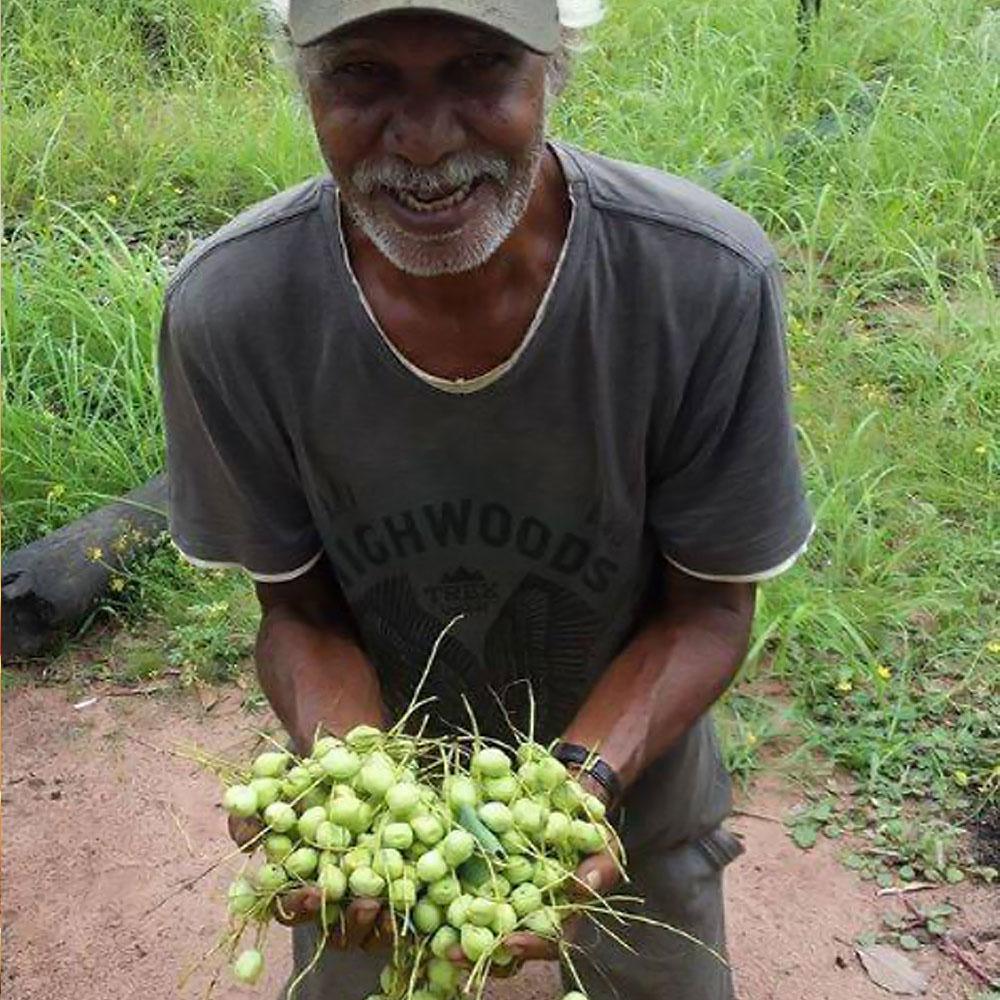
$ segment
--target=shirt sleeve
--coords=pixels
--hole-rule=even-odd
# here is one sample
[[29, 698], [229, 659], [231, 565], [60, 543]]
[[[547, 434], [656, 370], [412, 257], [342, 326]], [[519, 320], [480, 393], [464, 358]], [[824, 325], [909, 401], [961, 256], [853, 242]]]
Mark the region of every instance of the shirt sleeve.
[[260, 582], [284, 582], [303, 574], [319, 560], [322, 548], [297, 472], [291, 448], [265, 395], [249, 383], [245, 368], [226, 357], [225, 336], [215, 338], [168, 296], [160, 332], [158, 362], [165, 430], [169, 495], [169, 531], [178, 549], [191, 563], [208, 568], [242, 568]]
[[779, 275], [773, 266], [747, 285], [734, 327], [706, 339], [687, 378], [682, 400], [648, 492], [648, 521], [665, 559], [691, 575], [709, 580], [748, 582], [766, 580], [789, 568], [805, 549], [813, 531], [813, 519], [805, 497], [789, 400], [783, 299]]

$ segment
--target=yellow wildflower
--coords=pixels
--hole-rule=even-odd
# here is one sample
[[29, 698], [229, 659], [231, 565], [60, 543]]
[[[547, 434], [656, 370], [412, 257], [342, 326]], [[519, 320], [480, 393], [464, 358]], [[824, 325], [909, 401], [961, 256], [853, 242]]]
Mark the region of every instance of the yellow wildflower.
[[1000, 641], [993, 640], [987, 644], [986, 648], [989, 653], [993, 655], [1000, 655]]
[[746, 743], [748, 747], [752, 747], [756, 745], [757, 741], [757, 737], [753, 731], [748, 731], [746, 735]]
[[876, 673], [882, 680], [887, 681], [891, 678], [892, 674], [890, 669], [884, 665], [879, 664], [876, 669]]
[[125, 579], [119, 576], [113, 576], [109, 583], [109, 588], [114, 592], [119, 593], [123, 591], [125, 587]]
[[985, 455], [987, 451], [986, 445], [980, 443], [974, 450], [977, 455]]
[[968, 786], [970, 780], [968, 774], [960, 769], [954, 772], [953, 778], [956, 784], [963, 788]]
[[87, 549], [86, 555], [89, 560], [96, 562], [103, 558], [103, 550], [99, 547], [94, 547]]
[[118, 197], [112, 193], [107, 195], [106, 200], [111, 206], [116, 206], [118, 203]]
[[853, 689], [853, 683], [847, 679], [841, 679], [836, 686], [836, 690], [842, 693], [850, 693]]

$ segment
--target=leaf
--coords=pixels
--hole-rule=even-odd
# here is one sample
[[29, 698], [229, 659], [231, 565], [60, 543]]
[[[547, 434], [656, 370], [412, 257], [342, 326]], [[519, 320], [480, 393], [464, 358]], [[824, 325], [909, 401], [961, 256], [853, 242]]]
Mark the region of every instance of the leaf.
[[795, 844], [803, 850], [808, 850], [816, 845], [818, 834], [818, 828], [813, 825], [804, 825], [796, 825], [792, 830], [791, 836]]
[[959, 868], [951, 867], [945, 871], [945, 878], [949, 884], [957, 884], [965, 880], [965, 876], [964, 874]]
[[909, 958], [890, 946], [882, 944], [875, 944], [868, 946], [855, 947], [855, 952], [869, 978], [877, 985], [887, 991], [898, 995], [913, 996], [925, 994], [927, 984], [926, 978], [915, 968]]
[[901, 934], [898, 939], [900, 947], [907, 951], [915, 951], [920, 949], [922, 943], [915, 936], [908, 934]]

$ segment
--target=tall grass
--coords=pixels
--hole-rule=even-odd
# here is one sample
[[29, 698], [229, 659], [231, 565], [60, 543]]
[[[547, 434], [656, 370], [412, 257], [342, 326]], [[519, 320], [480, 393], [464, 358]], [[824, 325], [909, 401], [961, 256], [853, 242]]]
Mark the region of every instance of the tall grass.
[[[882, 0], [826, 6], [807, 52], [798, 51], [792, 0], [612, 0], [610, 17], [594, 36], [553, 124], [557, 134], [595, 150], [695, 177], [721, 161], [753, 162], [724, 179], [722, 193], [761, 219], [782, 252], [788, 271], [792, 380], [819, 532], [802, 568], [765, 590], [747, 687], [732, 702], [730, 760], [752, 768], [768, 725], [752, 682], [765, 672], [785, 683], [805, 743], [850, 769], [870, 794], [916, 798], [962, 810], [1000, 783], [990, 772], [1000, 755], [994, 715], [1000, 711], [1000, 627], [997, 623], [1000, 316], [997, 293], [1000, 231], [1000, 18], [979, 0]], [[319, 169], [307, 117], [288, 77], [275, 67], [260, 8], [250, 0], [11, 0], [5, 5], [3, 190], [6, 218], [3, 304], [5, 544], [22, 542], [152, 473], [161, 461], [161, 437], [151, 359], [166, 268], [188, 242], [250, 203]], [[819, 119], [838, 124], [833, 137], [812, 132]]]

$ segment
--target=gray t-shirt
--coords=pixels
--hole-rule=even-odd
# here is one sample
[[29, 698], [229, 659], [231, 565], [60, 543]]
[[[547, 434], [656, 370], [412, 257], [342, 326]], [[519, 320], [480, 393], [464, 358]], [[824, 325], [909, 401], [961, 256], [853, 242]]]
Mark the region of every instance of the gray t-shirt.
[[[196, 248], [181, 264], [168, 289], [160, 347], [173, 537], [181, 551], [198, 562], [242, 566], [259, 579], [280, 581], [305, 571], [324, 552], [336, 571], [392, 710], [404, 708], [441, 630], [453, 615], [465, 615], [441, 645], [426, 691], [438, 696], [437, 721], [468, 724], [460, 695], [469, 696], [484, 731], [506, 734], [500, 703], [523, 726], [528, 681], [537, 699], [536, 736], [549, 740], [565, 727], [606, 665], [626, 643], [668, 560], [694, 575], [723, 580], [761, 580], [790, 564], [807, 542], [812, 522], [804, 499], [789, 409], [778, 264], [759, 226], [733, 207], [682, 179], [554, 144], [572, 196], [573, 215], [562, 259], [531, 331], [511, 361], [486, 377], [466, 384], [429, 379], [398, 354], [377, 326], [350, 269], [342, 242], [336, 190], [330, 178], [315, 179], [249, 210]], [[707, 718], [645, 775], [629, 798], [629, 841], [675, 841], [716, 824], [728, 809], [728, 788]]]

